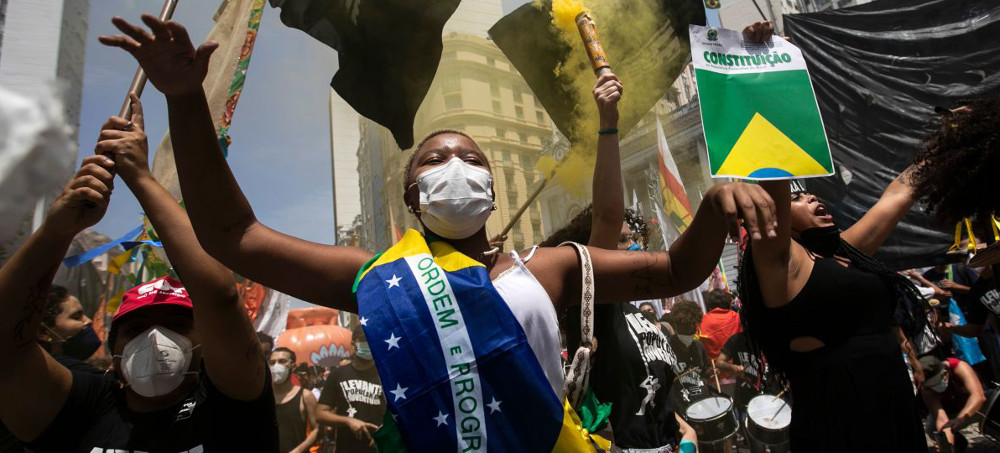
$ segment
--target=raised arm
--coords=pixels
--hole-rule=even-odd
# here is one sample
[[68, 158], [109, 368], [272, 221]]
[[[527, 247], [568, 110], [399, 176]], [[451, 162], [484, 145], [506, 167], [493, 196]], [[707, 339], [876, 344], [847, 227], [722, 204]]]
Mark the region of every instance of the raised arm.
[[358, 311], [350, 296], [356, 271], [371, 257], [371, 253], [355, 248], [323, 245], [291, 237], [272, 230], [259, 223], [235, 179], [220, 149], [213, 122], [202, 87], [210, 56], [217, 46], [215, 42], [207, 42], [195, 50], [185, 29], [176, 22], [163, 22], [145, 14], [142, 18], [153, 34], [118, 17], [112, 21], [125, 35], [99, 37], [102, 44], [122, 48], [134, 56], [155, 86], [166, 95], [171, 135], [180, 184], [191, 219], [199, 240], [207, 252], [233, 270], [265, 285], [304, 300], [334, 308]]
[[206, 372], [213, 383], [222, 393], [237, 400], [250, 401], [259, 397], [263, 391], [268, 391], [265, 364], [261, 357], [257, 337], [236, 290], [232, 272], [205, 252], [199, 244], [186, 213], [178, 203], [153, 177], [149, 170], [142, 107], [137, 97], [132, 95], [133, 114], [130, 126], [124, 118], [112, 117], [106, 122], [100, 135], [97, 151], [114, 157], [117, 172], [139, 201], [160, 238], [172, 265], [191, 296], [194, 306], [194, 323], [200, 336]]
[[888, 187], [876, 204], [859, 220], [852, 226], [842, 233], [842, 238], [856, 248], [869, 255], [874, 255], [878, 249], [893, 231], [898, 223], [912, 207], [916, 200], [915, 193], [910, 183], [911, 174], [915, 171], [915, 166], [910, 166], [898, 175]]
[[0, 418], [15, 437], [24, 441], [34, 440], [49, 426], [64, 405], [72, 383], [71, 372], [58, 363], [35, 342], [47, 293], [57, 269], [75, 235], [100, 220], [106, 211], [113, 186], [112, 161], [104, 156], [91, 156], [83, 160], [83, 165], [53, 204], [43, 224], [0, 270], [0, 355], [9, 364], [0, 368]]
[[[760, 186], [738, 183], [716, 185], [708, 191], [690, 227], [674, 242], [669, 251], [656, 253], [609, 250], [590, 248], [595, 280], [597, 303], [612, 303], [636, 300], [671, 297], [695, 288], [706, 279], [717, 264], [727, 232], [738, 238], [741, 218], [752, 235], [774, 235], [774, 204]], [[567, 246], [542, 249], [528, 265], [559, 309], [580, 302], [580, 265], [575, 252]]]
[[613, 250], [617, 248], [624, 216], [619, 140], [619, 135], [610, 131], [617, 128], [618, 116], [617, 104], [623, 93], [623, 88], [619, 79], [613, 73], [606, 73], [599, 78], [594, 89], [594, 96], [600, 115], [600, 130], [606, 132], [598, 135], [597, 155], [592, 189], [593, 195], [591, 232], [588, 245], [594, 247]]

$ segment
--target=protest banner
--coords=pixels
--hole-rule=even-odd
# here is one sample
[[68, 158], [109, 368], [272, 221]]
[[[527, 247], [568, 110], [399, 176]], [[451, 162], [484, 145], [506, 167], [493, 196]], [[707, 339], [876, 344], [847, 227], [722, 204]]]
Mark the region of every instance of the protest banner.
[[747, 42], [739, 31], [690, 25], [689, 31], [703, 126], [708, 153], [711, 176], [764, 180], [827, 176], [833, 174], [833, 163], [822, 120], [805, 62], [799, 49], [781, 38], [774, 38], [764, 43]]

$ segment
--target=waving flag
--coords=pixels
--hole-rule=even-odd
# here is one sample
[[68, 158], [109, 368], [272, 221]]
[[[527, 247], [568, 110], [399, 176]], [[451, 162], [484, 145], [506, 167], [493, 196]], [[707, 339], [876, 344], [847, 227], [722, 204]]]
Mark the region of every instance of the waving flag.
[[411, 450], [446, 453], [463, 451], [532, 452], [594, 452], [590, 439], [561, 394], [546, 377], [517, 318], [493, 286], [485, 266], [459, 252], [443, 241], [427, 242], [416, 230], [408, 230], [401, 241], [367, 265], [354, 285], [359, 307], [360, 324], [364, 327], [386, 395], [388, 410], [385, 424], [379, 431], [380, 450], [385, 446], [386, 430], [399, 430], [393, 440], [404, 444]]
[[[245, 81], [251, 55], [256, 39], [265, 2], [261, 0], [229, 0], [216, 14], [216, 22], [206, 39], [218, 42], [219, 46], [210, 62], [207, 76], [203, 84], [212, 117], [216, 122], [219, 139], [224, 151], [227, 151], [229, 140], [228, 130]], [[181, 195], [169, 130], [162, 139], [153, 161], [152, 171], [155, 178], [177, 199], [181, 199]]]
[[390, 130], [399, 147], [404, 150], [413, 146], [413, 123], [416, 112], [427, 93], [439, 63], [443, 47], [441, 36], [444, 25], [457, 8], [461, 0], [270, 0], [270, 5], [281, 9], [281, 21], [287, 26], [301, 30], [338, 52], [339, 68], [330, 84], [340, 96], [359, 113]]
[[675, 225], [681, 234], [685, 231], [693, 219], [692, 209], [686, 191], [680, 178], [677, 166], [671, 154], [660, 122], [657, 117], [656, 126], [657, 130], [659, 171], [661, 192], [663, 196], [665, 214], [671, 223]]

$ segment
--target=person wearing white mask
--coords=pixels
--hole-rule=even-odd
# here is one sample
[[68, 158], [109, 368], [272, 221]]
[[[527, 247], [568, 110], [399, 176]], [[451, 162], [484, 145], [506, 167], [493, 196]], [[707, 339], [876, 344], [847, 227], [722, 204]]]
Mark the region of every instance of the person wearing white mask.
[[306, 453], [317, 441], [319, 433], [315, 416], [317, 401], [312, 392], [306, 391], [300, 386], [294, 384], [290, 379], [291, 373], [296, 363], [296, 354], [292, 350], [285, 347], [278, 347], [271, 352], [268, 362], [270, 368], [279, 430], [279, 453]]
[[[235, 288], [232, 272], [210, 257], [200, 246], [182, 206], [149, 174], [141, 107], [134, 96], [131, 122], [114, 116], [103, 127], [96, 150], [109, 154], [86, 157], [79, 172], [52, 206], [41, 228], [0, 270], [0, 291], [6, 303], [0, 305], [0, 353], [18, 366], [0, 369], [0, 417], [14, 435], [35, 452], [85, 452], [130, 451], [164, 452], [277, 451], [277, 430], [269, 374], [253, 329]], [[99, 221], [108, 206], [115, 173], [122, 178], [136, 196], [150, 220], [177, 275], [188, 284], [164, 276], [126, 291], [111, 323], [107, 341], [113, 357], [113, 371], [100, 375], [66, 369], [33, 340], [41, 331], [43, 299], [54, 273], [75, 234]]]
[[973, 369], [968, 363], [953, 357], [941, 360], [934, 356], [925, 356], [920, 358], [920, 364], [926, 375], [926, 379], [920, 393], [928, 412], [925, 429], [939, 443], [946, 440], [948, 444], [954, 446], [954, 451], [961, 453], [968, 447], [968, 441], [959, 431], [974, 422], [986, 402], [987, 398], [979, 378]]
[[700, 308], [695, 302], [687, 300], [681, 300], [674, 303], [667, 317], [668, 321], [676, 334], [669, 338], [670, 345], [677, 357], [678, 367], [681, 372], [697, 367], [703, 375], [708, 376], [712, 369], [704, 346], [701, 341], [697, 338], [698, 330], [703, 314]]
[[352, 340], [354, 351], [350, 363], [331, 370], [316, 410], [317, 422], [334, 428], [337, 451], [357, 453], [374, 452], [374, 434], [383, 420], [386, 407], [386, 402], [383, 387], [371, 355], [371, 348], [361, 326], [356, 326], [352, 331]]
[[[180, 185], [198, 238], [212, 256], [246, 277], [302, 300], [360, 314], [379, 374], [393, 398], [387, 397], [389, 410], [379, 433], [399, 430], [403, 443], [433, 452], [469, 448], [516, 451], [533, 442], [588, 442], [586, 434], [575, 433], [562, 406], [564, 378], [561, 367], [557, 312], [582, 300], [605, 303], [673, 296], [695, 288], [713, 271], [727, 235], [738, 237], [741, 219], [753, 236], [774, 236], [773, 203], [760, 187], [741, 183], [721, 184], [709, 189], [689, 229], [664, 253], [588, 249], [592, 264], [583, 265], [574, 247], [536, 248], [525, 254], [502, 254], [489, 243], [485, 225], [495, 205], [492, 172], [486, 155], [472, 138], [458, 131], [435, 131], [415, 147], [409, 164], [402, 171], [404, 201], [425, 229], [423, 233], [411, 229], [389, 253], [378, 254], [355, 247], [322, 245], [281, 234], [259, 223], [220, 150], [202, 86], [215, 43], [206, 43], [196, 50], [182, 25], [145, 15], [142, 20], [153, 32], [116, 17], [112, 22], [124, 35], [99, 37], [102, 44], [123, 48], [135, 57], [155, 87], [165, 94]], [[457, 296], [431, 305], [414, 285], [448, 286], [441, 276], [447, 275]], [[392, 273], [387, 265], [402, 266], [407, 259], [434, 254], [432, 261], [421, 261], [424, 281], [417, 281], [409, 268]], [[617, 110], [591, 133], [612, 137], [617, 136]], [[426, 310], [437, 309], [442, 326], [429, 325], [430, 316], [404, 317], [401, 311]], [[491, 343], [511, 346], [495, 354], [468, 346], [488, 337]], [[530, 423], [536, 416], [547, 422], [526, 430], [498, 428], [504, 423]], [[473, 399], [460, 408], [458, 390], [488, 388], [491, 394], [470, 390]], [[470, 279], [450, 280], [452, 270], [468, 274]], [[434, 329], [456, 327], [455, 334], [443, 336]], [[489, 373], [463, 379], [464, 374], [490, 369]], [[468, 422], [455, 411], [475, 411]], [[584, 278], [580, 269], [593, 271], [593, 281]], [[593, 293], [583, 289], [584, 280], [593, 284]], [[477, 328], [466, 328], [465, 322], [481, 323]], [[446, 362], [456, 370], [448, 376]], [[480, 360], [497, 362], [487, 368]], [[467, 423], [460, 434], [458, 422]]]

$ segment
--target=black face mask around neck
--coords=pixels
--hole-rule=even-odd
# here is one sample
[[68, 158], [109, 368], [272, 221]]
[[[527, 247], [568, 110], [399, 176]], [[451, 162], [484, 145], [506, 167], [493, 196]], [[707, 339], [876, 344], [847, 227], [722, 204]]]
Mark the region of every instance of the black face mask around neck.
[[839, 250], [841, 243], [840, 230], [835, 226], [809, 228], [802, 231], [797, 239], [797, 242], [811, 252], [824, 257], [832, 257]]

